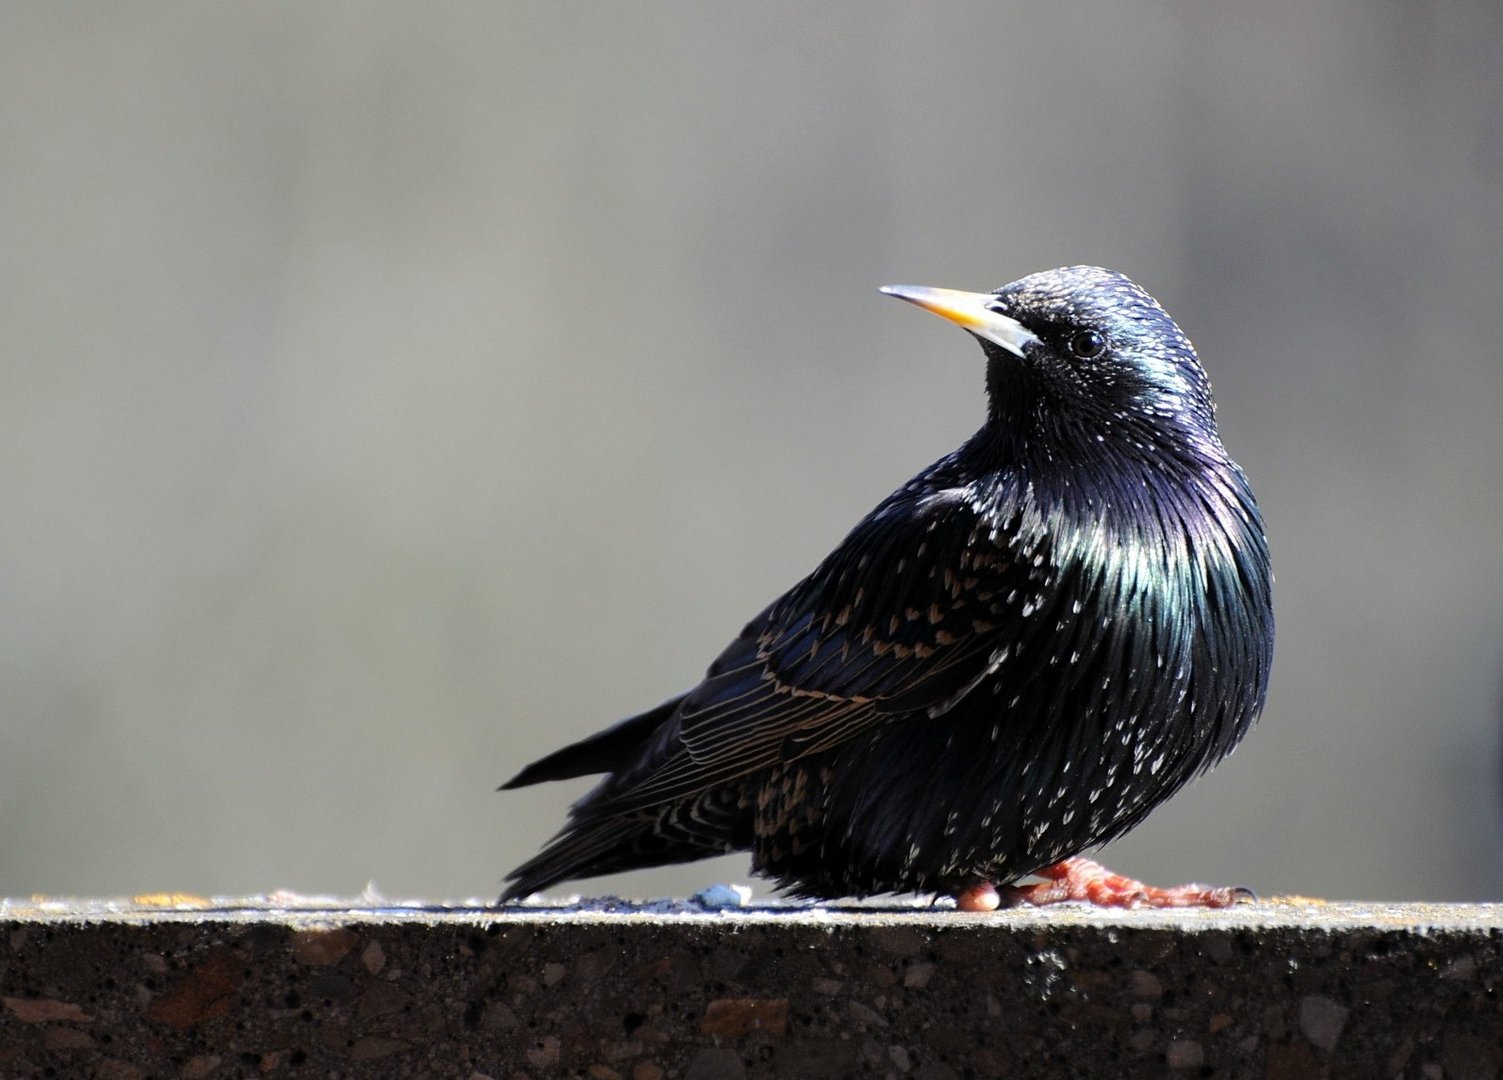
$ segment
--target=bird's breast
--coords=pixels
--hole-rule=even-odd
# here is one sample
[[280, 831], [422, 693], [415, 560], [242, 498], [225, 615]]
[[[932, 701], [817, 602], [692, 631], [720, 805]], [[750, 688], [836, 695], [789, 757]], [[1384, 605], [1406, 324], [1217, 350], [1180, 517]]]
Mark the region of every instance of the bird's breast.
[[1119, 835], [1198, 773], [1228, 754], [1251, 726], [1262, 703], [1271, 658], [1272, 630], [1267, 549], [1252, 497], [1226, 499], [1228, 487], [1218, 481], [1167, 492], [1145, 485], [1136, 491], [1072, 502], [1020, 499], [1011, 517], [975, 538], [986, 558], [1008, 553], [1017, 567], [1018, 595], [1002, 612], [997, 663], [951, 711], [959, 747], [952, 752], [983, 795], [969, 821], [946, 820], [939, 839], [961, 864], [989, 850], [1035, 866]]

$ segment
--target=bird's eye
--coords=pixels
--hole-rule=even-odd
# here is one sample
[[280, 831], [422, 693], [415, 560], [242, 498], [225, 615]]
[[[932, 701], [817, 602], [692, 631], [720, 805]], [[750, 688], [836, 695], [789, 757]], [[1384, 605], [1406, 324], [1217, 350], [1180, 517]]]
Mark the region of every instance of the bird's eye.
[[1068, 345], [1070, 351], [1074, 357], [1086, 360], [1093, 359], [1101, 355], [1108, 348], [1105, 336], [1098, 331], [1091, 329], [1077, 331], [1069, 340]]

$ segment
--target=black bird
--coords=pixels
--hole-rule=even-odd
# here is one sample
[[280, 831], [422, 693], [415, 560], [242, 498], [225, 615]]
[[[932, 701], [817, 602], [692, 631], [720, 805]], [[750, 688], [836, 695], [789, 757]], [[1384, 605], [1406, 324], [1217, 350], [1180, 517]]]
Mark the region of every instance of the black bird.
[[987, 420], [972, 438], [889, 496], [809, 575], [750, 622], [690, 691], [528, 766], [504, 788], [604, 772], [604, 780], [572, 808], [568, 824], [541, 853], [511, 872], [503, 902], [570, 879], [751, 849], [754, 869], [793, 895], [827, 899], [888, 893], [953, 893], [963, 909], [987, 910], [1002, 901], [995, 888], [1034, 873], [1046, 882], [1004, 890], [1010, 902], [1086, 898], [1102, 904], [1229, 904], [1246, 891], [1189, 886], [1155, 890], [1075, 857], [1126, 832], [1186, 783], [1231, 753], [1263, 706], [1273, 647], [1270, 557], [1249, 482], [1219, 440], [1210, 386], [1190, 342], [1154, 299], [1122, 274], [1090, 266], [1036, 273], [987, 295], [898, 285], [882, 290], [948, 318], [974, 334], [986, 355]]

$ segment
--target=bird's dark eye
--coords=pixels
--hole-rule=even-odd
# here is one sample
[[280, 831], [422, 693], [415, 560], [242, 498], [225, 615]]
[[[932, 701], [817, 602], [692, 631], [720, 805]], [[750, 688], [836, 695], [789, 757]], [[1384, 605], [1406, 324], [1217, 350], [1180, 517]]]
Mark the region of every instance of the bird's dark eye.
[[1069, 340], [1068, 344], [1070, 351], [1076, 358], [1088, 360], [1098, 357], [1106, 350], [1107, 344], [1105, 336], [1098, 331], [1091, 329], [1077, 331]]

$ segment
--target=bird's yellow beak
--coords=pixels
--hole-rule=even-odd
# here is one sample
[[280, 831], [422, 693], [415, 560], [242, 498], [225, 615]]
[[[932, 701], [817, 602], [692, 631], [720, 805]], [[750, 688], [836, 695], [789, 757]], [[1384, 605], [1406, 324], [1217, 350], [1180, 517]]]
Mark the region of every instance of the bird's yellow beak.
[[1021, 323], [990, 308], [996, 300], [995, 295], [919, 286], [896, 285], [881, 287], [881, 292], [913, 303], [949, 320], [1020, 357], [1024, 355], [1024, 345], [1038, 342], [1038, 338]]

